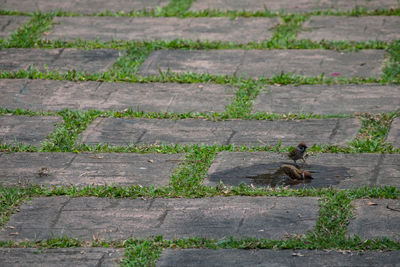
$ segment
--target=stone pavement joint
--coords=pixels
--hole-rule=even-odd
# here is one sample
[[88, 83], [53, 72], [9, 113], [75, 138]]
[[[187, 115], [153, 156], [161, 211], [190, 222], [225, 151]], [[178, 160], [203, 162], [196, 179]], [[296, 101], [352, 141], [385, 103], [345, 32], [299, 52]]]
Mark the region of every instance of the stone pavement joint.
[[351, 220], [348, 229], [347, 235], [351, 237], [356, 235], [363, 239], [373, 239], [387, 237], [393, 240], [400, 241], [400, 201], [395, 199], [361, 199], [353, 201], [353, 204], [355, 208], [355, 213], [354, 211], [355, 218]]
[[286, 12], [310, 12], [316, 10], [328, 10], [326, 9], [346, 11], [347, 10], [351, 10], [357, 7], [364, 8], [368, 10], [382, 9], [399, 8], [400, 6], [399, 2], [395, 0], [377, 0], [373, 1], [357, 0], [338, 0], [332, 1], [310, 0], [295, 1], [291, 0], [282, 0], [278, 1], [274, 0], [203, 0], [199, 1], [194, 1], [189, 11], [195, 11], [208, 9], [229, 10], [235, 10], [264, 11], [266, 7], [269, 11], [278, 11], [282, 10]]
[[318, 76], [324, 73], [326, 77], [335, 77], [339, 75], [341, 77], [380, 77], [384, 61], [385, 52], [382, 50], [361, 50], [357, 52], [339, 52], [331, 50], [307, 49], [297, 49], [295, 50], [206, 50], [202, 51], [198, 50], [158, 50], [151, 53], [141, 67], [140, 74], [145, 76], [154, 75], [158, 75], [160, 70], [163, 72], [169, 71], [179, 73], [185, 72], [204, 73], [216, 75], [232, 75], [248, 77], [270, 77], [281, 74], [283, 72], [306, 76]]
[[383, 186], [388, 185], [400, 187], [400, 166], [395, 163], [400, 161], [400, 155], [396, 154], [369, 154], [365, 153], [361, 154], [319, 154], [306, 158], [306, 165], [299, 161], [300, 168], [311, 172], [314, 179], [296, 183], [287, 179], [284, 175], [273, 174], [284, 164], [294, 164], [292, 160], [288, 159], [285, 153], [251, 152], [228, 152], [224, 151], [219, 153], [214, 160], [208, 171], [208, 176], [203, 182], [204, 185], [211, 186], [215, 186], [221, 181], [228, 186], [237, 186], [242, 183], [262, 187], [266, 186], [287, 185], [296, 188], [310, 187], [319, 188], [331, 186], [340, 189], [356, 188], [362, 186]]
[[386, 142], [393, 143], [391, 144], [395, 147], [400, 147], [400, 117], [398, 117], [393, 119], [391, 126]]
[[53, 20], [56, 24], [46, 37], [47, 39], [54, 40], [71, 41], [79, 38], [85, 40], [94, 40], [98, 39], [102, 41], [121, 40], [173, 40], [177, 39], [211, 41], [221, 41], [241, 43], [248, 43], [252, 41], [261, 41], [269, 39], [273, 36], [273, 27], [281, 21], [276, 18], [237, 18], [234, 20], [227, 18], [186, 18], [184, 19], [172, 17], [161, 18], [154, 18], [138, 17], [134, 18], [120, 17], [57, 17]]
[[29, 21], [29, 17], [25, 16], [15, 16], [4, 15], [0, 16], [0, 39], [3, 38], [7, 38], [11, 36], [12, 32], [16, 31], [18, 28], [22, 26]]
[[359, 119], [325, 119], [295, 120], [289, 121], [243, 120], [212, 121], [196, 119], [171, 120], [165, 119], [134, 119], [112, 118], [96, 118], [79, 137], [82, 143], [94, 145], [99, 143], [122, 146], [132, 144], [180, 144], [187, 145], [191, 144], [224, 145], [231, 144], [253, 146], [276, 145], [281, 141], [283, 145], [296, 145], [300, 140], [310, 144], [335, 144], [342, 145], [356, 137], [361, 125]]
[[5, 71], [9, 71], [28, 70], [32, 64], [32, 66], [42, 71], [46, 71], [45, 64], [50, 72], [52, 70], [63, 72], [70, 70], [82, 71], [91, 73], [107, 71], [119, 57], [119, 51], [110, 49], [79, 50], [74, 48], [50, 49], [36, 49], [14, 48], [0, 50], [0, 70]]
[[242, 249], [165, 249], [156, 264], [157, 267], [194, 266], [202, 267], [215, 266], [278, 266], [287, 267], [296, 266], [300, 267], [319, 266], [333, 266], [337, 267], [346, 266], [397, 266], [400, 260], [400, 251], [355, 251], [347, 252], [339, 251], [307, 250], [290, 250], [254, 249], [256, 250]]
[[142, 111], [151, 112], [223, 112], [228, 104], [233, 101], [236, 89], [230, 86], [207, 83], [201, 84], [159, 83], [133, 83], [87, 82], [78, 82], [47, 80], [13, 79], [0, 79], [0, 106], [4, 108], [15, 109], [20, 108], [38, 111], [56, 111], [65, 109], [82, 110], [97, 109], [106, 110], [110, 109], [115, 110], [123, 110], [129, 108]]
[[123, 11], [127, 13], [133, 10], [154, 9], [159, 6], [166, 6], [169, 1], [167, 0], [115, 0], [111, 1], [105, 0], [74, 0], [70, 1], [60, 0], [17, 0], [19, 1], [11, 0], [0, 0], [0, 6], [5, 10], [28, 12], [32, 12], [39, 11], [43, 12], [58, 11], [64, 11], [69, 12], [91, 14], [109, 11], [110, 12], [118, 12]]
[[[287, 235], [304, 234], [314, 228], [319, 213], [318, 198], [272, 197], [218, 197], [198, 199], [131, 199], [87, 198], [71, 198], [63, 196], [35, 198], [29, 203], [22, 205], [19, 212], [12, 215], [8, 223], [0, 233], [0, 240], [40, 240], [52, 238], [62, 235], [83, 240], [90, 240], [94, 238], [109, 240], [125, 240], [131, 237], [136, 238], [144, 238], [161, 235], [166, 239], [193, 237], [199, 237], [220, 239], [226, 237], [248, 237], [278, 239], [284, 239]], [[18, 231], [18, 235], [12, 234]]]
[[124, 153], [104, 153], [100, 154], [86, 153], [20, 153], [0, 153], [0, 183], [4, 186], [23, 184], [58, 185], [73, 185], [77, 186], [90, 185], [119, 185], [166, 186], [169, 182], [169, 178], [174, 170], [184, 158], [183, 154], [146, 154]]
[[43, 141], [45, 141], [45, 138], [50, 134], [56, 129], [56, 124], [60, 124], [64, 120], [58, 116], [35, 116], [31, 117], [27, 116], [18, 116], [4, 115], [0, 117], [0, 143], [12, 144], [21, 143], [37, 146]]
[[357, 112], [368, 112], [372, 113], [391, 112], [395, 111], [399, 108], [400, 98], [400, 86], [390, 85], [362, 84], [364, 85], [319, 85], [279, 86], [266, 86], [258, 95], [253, 106], [253, 112], [290, 113], [336, 114], [349, 114]]
[[101, 267], [112, 266], [120, 266], [120, 263], [124, 255], [123, 249], [101, 248], [63, 248], [49, 249], [27, 248], [0, 248], [0, 260], [3, 266], [15, 267], [20, 266], [57, 266], [61, 267], [78, 266], [97, 266]]
[[303, 31], [298, 34], [297, 39], [309, 39], [313, 41], [329, 40], [330, 41], [373, 41], [377, 40], [382, 41], [390, 41], [400, 39], [400, 17], [394, 16], [370, 16], [354, 17], [332, 16], [314, 16], [303, 24]]

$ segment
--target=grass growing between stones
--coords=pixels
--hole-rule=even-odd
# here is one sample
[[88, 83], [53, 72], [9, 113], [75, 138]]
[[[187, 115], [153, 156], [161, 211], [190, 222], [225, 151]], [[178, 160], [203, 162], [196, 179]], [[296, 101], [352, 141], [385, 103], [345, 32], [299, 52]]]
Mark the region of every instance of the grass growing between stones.
[[38, 12], [39, 13], [34, 13], [32, 17], [28, 23], [21, 27], [14, 33], [12, 35], [6, 42], [3, 42], [2, 46], [8, 48], [12, 47], [25, 48], [30, 48], [35, 46], [37, 41], [41, 38], [44, 32], [50, 30], [52, 20], [54, 16], [52, 13], [46, 14]]

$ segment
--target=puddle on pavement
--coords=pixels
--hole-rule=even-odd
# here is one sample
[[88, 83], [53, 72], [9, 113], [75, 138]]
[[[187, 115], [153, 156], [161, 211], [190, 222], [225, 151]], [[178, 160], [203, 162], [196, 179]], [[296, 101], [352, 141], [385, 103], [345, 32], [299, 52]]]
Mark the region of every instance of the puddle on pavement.
[[275, 162], [264, 164], [256, 164], [249, 166], [242, 167], [240, 166], [218, 172], [211, 174], [208, 178], [210, 182], [218, 183], [221, 181], [228, 186], [237, 186], [243, 183], [248, 185], [252, 184], [260, 187], [269, 186], [273, 187], [278, 186], [289, 186], [293, 188], [302, 188], [307, 187], [319, 188], [328, 187], [332, 185], [337, 185], [345, 179], [350, 178], [349, 172], [349, 168], [338, 166], [330, 166], [315, 164], [308, 164], [303, 167], [300, 163], [301, 170], [306, 170], [311, 172], [314, 179], [308, 180], [290, 180], [287, 176], [274, 174], [282, 164], [292, 164], [292, 162], [285, 162]]
[[311, 172], [313, 179], [295, 180], [288, 178], [285, 174], [277, 173], [272, 170], [266, 173], [255, 175], [249, 175], [245, 177], [251, 180], [253, 185], [258, 186], [269, 186], [273, 187], [280, 186], [289, 186], [293, 188], [297, 188], [312, 187], [317, 188], [328, 187], [331, 185], [337, 185], [343, 180], [350, 177], [348, 172], [349, 168], [337, 166], [327, 166], [314, 164], [310, 165], [302, 166], [301, 169]]

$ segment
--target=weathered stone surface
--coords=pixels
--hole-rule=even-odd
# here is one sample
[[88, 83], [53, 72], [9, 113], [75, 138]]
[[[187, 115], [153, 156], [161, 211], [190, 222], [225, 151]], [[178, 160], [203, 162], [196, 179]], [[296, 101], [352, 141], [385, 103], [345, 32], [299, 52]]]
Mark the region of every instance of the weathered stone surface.
[[304, 31], [298, 34], [298, 39], [309, 39], [313, 41], [329, 40], [336, 41], [366, 41], [373, 40], [388, 41], [400, 39], [400, 17], [392, 16], [370, 16], [354, 17], [332, 16], [315, 16], [303, 24]]
[[115, 0], [111, 1], [103, 0], [74, 0], [70, 1], [58, 0], [54, 0], [50, 1], [46, 0], [20, 0], [16, 1], [12, 0], [0, 0], [0, 5], [2, 9], [7, 10], [29, 12], [41, 11], [43, 12], [56, 11], [60, 10], [70, 12], [90, 14], [104, 12], [108, 11], [113, 12], [121, 12], [119, 11], [129, 12], [132, 10], [153, 9], [159, 6], [164, 6], [168, 4], [169, 0]]
[[35, 49], [13, 48], [0, 50], [0, 70], [7, 71], [27, 70], [32, 64], [34, 68], [44, 71], [46, 70], [44, 65], [48, 66], [48, 70], [54, 70], [64, 72], [71, 70], [91, 72], [105, 72], [119, 58], [119, 52], [116, 50], [106, 49], [80, 50], [72, 48], [58, 49]]
[[87, 185], [133, 185], [138, 184], [144, 186], [166, 186], [169, 182], [169, 178], [174, 170], [184, 158], [182, 154], [145, 154], [123, 153], [106, 153], [102, 154], [82, 153], [78, 154], [74, 153], [24, 153], [0, 153], [0, 184], [7, 186], [21, 183], [53, 185], [74, 185], [78, 186]]
[[395, 8], [399, 8], [400, 4], [395, 0], [375, 0], [371, 1], [361, 0], [338, 0], [332, 1], [322, 0], [299, 0], [295, 1], [289, 0], [282, 0], [278, 1], [272, 0], [245, 0], [247, 1], [239, 0], [202, 0], [200, 1], [195, 1], [192, 5], [190, 9], [192, 11], [208, 9], [231, 10], [263, 10], [266, 8], [272, 11], [276, 11], [283, 10], [287, 12], [309, 12], [315, 10], [324, 10], [328, 9], [337, 10], [351, 10], [357, 7], [365, 8], [369, 10]]
[[238, 18], [234, 20], [227, 18], [189, 18], [161, 17], [157, 18], [141, 17], [132, 18], [124, 17], [58, 17], [53, 20], [56, 24], [52, 31], [46, 38], [51, 39], [66, 40], [70, 41], [79, 38], [85, 40], [93, 40], [97, 39], [105, 41], [116, 40], [165, 40], [184, 39], [188, 40], [229, 41], [240, 43], [247, 43], [253, 41], [261, 41], [271, 38], [273, 34], [273, 28], [279, 21], [279, 19], [273, 18]]
[[140, 73], [143, 75], [158, 75], [160, 70], [164, 72], [168, 71], [180, 73], [184, 72], [207, 73], [217, 75], [233, 75], [249, 77], [256, 76], [264, 76], [268, 77], [281, 74], [282, 72], [308, 76], [317, 76], [323, 73], [328, 77], [337, 75], [337, 73], [344, 77], [380, 77], [385, 52], [382, 50], [363, 50], [356, 52], [340, 52], [329, 50], [310, 50], [298, 49], [296, 50], [158, 50], [153, 52], [147, 59], [141, 67]]
[[9, 222], [0, 233], [0, 240], [46, 239], [63, 234], [69, 237], [90, 240], [94, 237], [109, 240], [115, 240], [126, 239], [130, 237], [139, 238], [161, 235], [168, 239], [200, 236], [205, 238], [242, 237], [253, 237], [277, 239], [285, 238], [286, 234], [303, 234], [312, 229], [315, 225], [319, 210], [317, 198], [271, 197], [219, 197], [198, 199], [125, 199], [89, 198], [46, 197], [33, 199], [30, 203], [25, 204], [20, 207], [20, 212], [12, 215]]
[[400, 147], [400, 118], [398, 117], [393, 119], [389, 133], [386, 141], [393, 144], [393, 146], [398, 147]]
[[337, 114], [360, 112], [370, 112], [375, 113], [396, 111], [399, 107], [400, 99], [400, 87], [391, 85], [384, 86], [382, 85], [362, 84], [364, 85], [311, 85], [289, 86], [267, 86], [260, 93], [254, 102], [253, 108], [253, 112], [294, 113]]
[[208, 176], [203, 182], [204, 185], [215, 186], [221, 181], [228, 186], [236, 186], [242, 183], [249, 185], [260, 186], [275, 186], [279, 185], [284, 186], [288, 185], [295, 188], [312, 187], [318, 188], [332, 186], [338, 188], [353, 188], [366, 185], [391, 185], [400, 186], [400, 167], [396, 166], [395, 162], [400, 160], [400, 155], [362, 154], [319, 154], [307, 158], [305, 166], [301, 160], [297, 163], [302, 169], [310, 171], [314, 179], [302, 181], [297, 181], [290, 180], [284, 175], [276, 172], [284, 164], [294, 164], [284, 153], [252, 152], [222, 152], [217, 155], [208, 172]]
[[158, 83], [139, 83], [77, 82], [46, 80], [14, 79], [0, 79], [0, 106], [4, 108], [14, 109], [21, 108], [40, 111], [43, 110], [61, 110], [66, 108], [83, 110], [94, 109], [100, 109], [105, 110], [109, 109], [118, 110], [123, 110], [130, 107], [134, 110], [141, 110], [149, 112], [223, 112], [227, 104], [232, 101], [235, 96], [235, 89], [229, 86], [208, 83], [202, 84]]
[[46, 137], [56, 129], [56, 124], [62, 123], [62, 118], [53, 116], [37, 116], [33, 117], [25, 116], [6, 116], [0, 116], [0, 142], [8, 144], [23, 143], [33, 145], [40, 145], [41, 142], [45, 140]]
[[[364, 239], [372, 239], [386, 237], [398, 241], [400, 240], [400, 201], [392, 199], [360, 199], [353, 202], [355, 209], [355, 217], [350, 222], [348, 226], [348, 235], [352, 237], [352, 236], [356, 235]], [[369, 202], [375, 203], [373, 205]]]
[[353, 251], [343, 252], [315, 250], [277, 250], [259, 249], [255, 250], [233, 249], [219, 249], [215, 250], [209, 249], [167, 249], [163, 251], [156, 265], [157, 267], [178, 266], [202, 266], [206, 267], [211, 266], [276, 266], [289, 267], [296, 266], [300, 267], [319, 266], [335, 266], [339, 267], [346, 266], [399, 266], [400, 259], [400, 255], [399, 251], [387, 251], [383, 252], [377, 251]]
[[123, 249], [101, 248], [66, 248], [48, 249], [26, 248], [0, 248], [0, 260], [3, 266], [58, 266], [62, 267], [77, 266], [105, 266], [119, 266], [124, 254]]
[[258, 146], [268, 144], [276, 145], [281, 141], [283, 145], [292, 145], [296, 144], [301, 140], [310, 144], [339, 144], [344, 145], [348, 141], [354, 138], [358, 132], [361, 125], [359, 119], [328, 119], [285, 121], [250, 120], [212, 121], [193, 119], [172, 120], [162, 119], [133, 119], [111, 118], [98, 118], [88, 126], [88, 127], [80, 136], [82, 143], [91, 144], [105, 143], [113, 145], [146, 144], [159, 144], [163, 143], [170, 144], [214, 144], [225, 145], [232, 144], [239, 145]]
[[13, 16], [4, 15], [0, 16], [0, 39], [3, 38], [7, 38], [11, 36], [12, 32], [16, 31], [18, 28], [22, 26], [29, 21], [29, 17], [23, 16]]

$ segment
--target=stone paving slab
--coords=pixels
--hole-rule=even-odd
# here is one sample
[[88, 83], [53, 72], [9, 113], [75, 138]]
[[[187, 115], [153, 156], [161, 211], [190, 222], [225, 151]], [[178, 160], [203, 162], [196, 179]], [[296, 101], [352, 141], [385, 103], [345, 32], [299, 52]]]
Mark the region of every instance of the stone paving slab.
[[260, 10], [262, 11], [266, 8], [271, 11], [276, 11], [283, 10], [287, 12], [310, 12], [316, 10], [325, 10], [329, 9], [336, 10], [351, 10], [357, 7], [365, 8], [369, 10], [382, 9], [399, 8], [400, 4], [395, 0], [376, 0], [372, 1], [358, 0], [338, 0], [332, 1], [310, 0], [299, 0], [295, 1], [289, 0], [281, 0], [279, 1], [273, 0], [202, 0], [200, 1], [196, 1], [191, 5], [190, 11], [204, 10], [207, 9], [230, 10], [244, 10], [255, 11]]
[[124, 254], [123, 249], [101, 248], [66, 248], [48, 249], [26, 248], [0, 248], [0, 262], [2, 262], [2, 266], [9, 266], [7, 267], [16, 266], [58, 266], [62, 267], [77, 266], [97, 266], [101, 267], [110, 266], [119, 266]]
[[278, 174], [274, 174], [282, 164], [293, 164], [293, 161], [287, 158], [285, 153], [253, 152], [222, 152], [217, 155], [209, 169], [208, 176], [203, 182], [204, 185], [215, 186], [221, 181], [228, 186], [236, 186], [242, 183], [261, 187], [265, 186], [288, 185], [295, 188], [312, 187], [319, 188], [331, 186], [341, 189], [354, 188], [362, 186], [395, 186], [400, 187], [400, 154], [370, 154], [366, 153], [358, 154], [331, 154], [327, 153], [311, 156], [306, 159], [306, 166], [299, 160], [299, 165], [301, 168], [312, 172], [314, 179], [300, 182], [286, 181], [286, 177]]
[[92, 73], [97, 72], [105, 72], [110, 68], [119, 57], [119, 53], [117, 50], [105, 49], [83, 50], [79, 50], [74, 48], [52, 49], [35, 49], [13, 48], [0, 50], [0, 70], [5, 71], [9, 71], [28, 70], [31, 65], [40, 70], [45, 71], [44, 65], [47, 65], [48, 70], [54, 70], [64, 72], [75, 69], [77, 71], [83, 71]]
[[304, 23], [303, 24], [303, 31], [297, 35], [297, 39], [309, 39], [313, 41], [329, 40], [332, 41], [373, 41], [377, 40], [382, 41], [390, 41], [400, 39], [400, 17], [392, 16], [370, 16], [354, 17], [332, 16], [314, 16]]
[[85, 40], [94, 40], [98, 39], [102, 41], [119, 40], [172, 40], [176, 39], [212, 41], [225, 41], [241, 43], [247, 43], [253, 41], [261, 41], [272, 38], [274, 32], [273, 28], [280, 20], [276, 18], [238, 18], [234, 20], [227, 18], [186, 18], [184, 19], [172, 17], [160, 18], [138, 17], [134, 18], [122, 17], [57, 17], [53, 20], [56, 24], [46, 38], [53, 40], [71, 41], [79, 38]]
[[57, 116], [36, 116], [32, 117], [26, 116], [14, 116], [4, 115], [0, 117], [0, 142], [8, 144], [23, 143], [38, 146], [50, 134], [56, 129], [56, 124], [62, 123], [62, 118]]
[[398, 117], [393, 119], [391, 126], [386, 142], [392, 143], [394, 147], [400, 147], [400, 117]]
[[16, 185], [20, 183], [48, 185], [73, 185], [77, 186], [92, 185], [119, 185], [166, 186], [169, 182], [169, 178], [174, 170], [184, 158], [184, 154], [146, 154], [124, 153], [102, 153], [98, 154], [88, 153], [20, 153], [0, 153], [0, 182], [3, 186]]
[[0, 79], [0, 106], [4, 108], [14, 109], [21, 108], [38, 111], [47, 110], [55, 111], [65, 109], [81, 110], [96, 109], [106, 110], [110, 109], [115, 110], [123, 110], [131, 107], [134, 110], [141, 110], [149, 112], [223, 112], [228, 104], [233, 101], [236, 89], [230, 86], [206, 83], [202, 84], [158, 83], [139, 83], [77, 82], [46, 80], [14, 79]]
[[243, 237], [250, 237], [280, 239], [284, 238], [289, 234], [304, 234], [315, 226], [319, 211], [318, 198], [270, 197], [218, 197], [198, 199], [125, 199], [50, 197], [35, 198], [29, 203], [22, 205], [19, 212], [11, 216], [10, 220], [4, 229], [0, 231], [0, 240], [35, 240], [47, 239], [61, 234], [78, 239], [90, 240], [94, 237], [107, 240], [124, 240], [131, 237], [142, 238], [161, 235], [166, 239], [202, 236], [206, 238]]
[[340, 52], [329, 50], [317, 50], [297, 49], [295, 50], [181, 50], [158, 50], [151, 53], [141, 67], [140, 72], [143, 76], [154, 75], [159, 75], [159, 71], [167, 72], [168, 71], [180, 73], [184, 72], [205, 73], [217, 75], [234, 75], [248, 77], [261, 76], [270, 77], [275, 75], [279, 75], [283, 72], [307, 76], [317, 76], [323, 73], [328, 77], [335, 76], [339, 73], [343, 77], [379, 77], [382, 69], [385, 51], [381, 50], [361, 50], [357, 52]]
[[362, 85], [311, 85], [289, 86], [269, 86], [264, 88], [259, 94], [254, 102], [253, 108], [253, 112], [294, 113], [334, 114], [349, 114], [357, 112], [369, 112], [373, 113], [390, 112], [396, 111], [399, 107], [400, 103], [400, 87], [391, 85], [364, 84]]
[[162, 253], [156, 265], [157, 267], [180, 266], [202, 266], [206, 267], [211, 266], [274, 266], [290, 267], [295, 266], [301, 267], [318, 266], [335, 266], [339, 267], [346, 266], [400, 266], [400, 255], [399, 251], [352, 251], [306, 250], [279, 250], [259, 249], [255, 250], [235, 249], [165, 249]]
[[335, 144], [344, 145], [348, 141], [356, 137], [361, 125], [359, 119], [327, 119], [282, 121], [250, 120], [211, 121], [195, 119], [170, 120], [164, 119], [133, 119], [111, 118], [96, 118], [80, 136], [80, 142], [93, 145], [101, 143], [113, 145], [146, 144], [191, 144], [226, 145], [233, 144], [237, 145], [258, 146], [268, 144], [276, 145], [281, 141], [283, 146], [296, 144], [301, 140], [309, 144]]
[[134, 10], [153, 9], [159, 6], [166, 6], [169, 1], [167, 0], [115, 0], [111, 1], [103, 0], [73, 0], [69, 1], [61, 0], [54, 0], [50, 1], [46, 0], [0, 0], [1, 9], [6, 10], [29, 12], [41, 11], [42, 12], [58, 11], [60, 10], [69, 12], [90, 14], [104, 12], [108, 11], [113, 12], [121, 12], [119, 11], [129, 12], [134, 9]]
[[400, 241], [400, 201], [392, 199], [361, 199], [353, 201], [354, 208], [355, 206], [354, 218], [349, 222], [347, 235], [351, 237], [356, 235], [363, 239], [373, 239], [387, 237], [393, 240]]
[[29, 21], [29, 17], [25, 16], [17, 16], [1, 15], [0, 18], [0, 39], [3, 38], [7, 38], [11, 36], [12, 32], [16, 31], [18, 28], [22, 26]]

